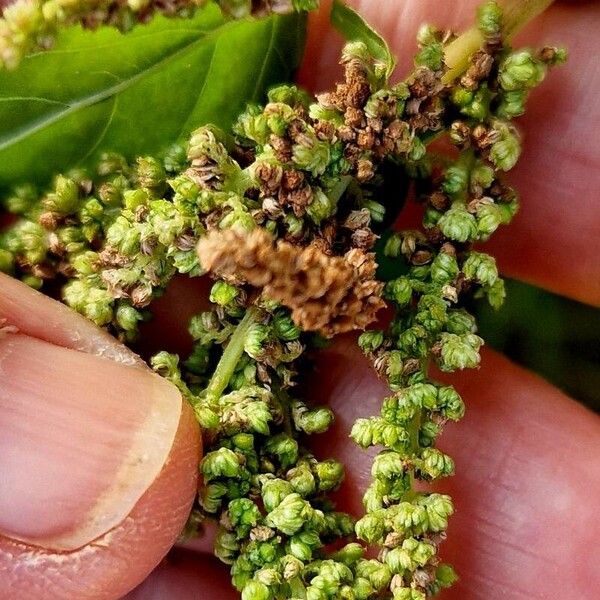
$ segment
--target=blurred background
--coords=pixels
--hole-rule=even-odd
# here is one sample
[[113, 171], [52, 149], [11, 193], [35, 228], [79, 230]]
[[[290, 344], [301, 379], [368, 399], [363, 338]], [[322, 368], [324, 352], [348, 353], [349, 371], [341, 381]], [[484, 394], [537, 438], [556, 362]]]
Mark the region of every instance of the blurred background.
[[532, 370], [596, 411], [600, 413], [600, 310], [513, 280], [507, 280], [507, 296], [504, 306], [496, 312], [483, 302], [476, 302], [472, 308], [479, 320], [480, 333], [489, 345], [504, 353], [516, 362]]

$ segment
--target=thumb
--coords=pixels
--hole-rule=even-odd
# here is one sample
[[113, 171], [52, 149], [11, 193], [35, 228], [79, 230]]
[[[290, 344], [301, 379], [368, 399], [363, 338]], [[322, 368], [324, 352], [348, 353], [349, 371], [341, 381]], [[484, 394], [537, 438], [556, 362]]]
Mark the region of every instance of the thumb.
[[121, 596], [141, 581], [164, 556], [183, 527], [196, 491], [200, 440], [193, 414], [174, 386], [149, 371], [133, 353], [65, 307], [0, 274], [0, 492], [0, 600], [113, 599]]

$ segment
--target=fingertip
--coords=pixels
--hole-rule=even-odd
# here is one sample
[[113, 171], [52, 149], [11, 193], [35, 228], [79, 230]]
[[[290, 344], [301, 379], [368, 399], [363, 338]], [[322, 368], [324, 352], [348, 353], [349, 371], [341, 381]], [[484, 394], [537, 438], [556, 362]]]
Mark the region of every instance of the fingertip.
[[168, 551], [183, 528], [197, 491], [198, 466], [201, 450], [199, 430], [191, 408], [184, 404], [172, 449], [160, 473], [129, 514], [120, 524], [82, 548], [71, 552], [57, 552], [19, 542], [0, 536], [0, 571], [3, 575], [0, 587], [0, 600], [74, 600], [113, 600], [121, 597], [142, 581], [154, 568]]

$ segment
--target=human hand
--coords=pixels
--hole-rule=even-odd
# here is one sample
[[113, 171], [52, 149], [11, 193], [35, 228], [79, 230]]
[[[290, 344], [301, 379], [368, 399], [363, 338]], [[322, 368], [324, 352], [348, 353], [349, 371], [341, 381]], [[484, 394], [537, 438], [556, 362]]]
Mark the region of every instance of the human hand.
[[[445, 598], [507, 598], [532, 597], [593, 598], [600, 595], [596, 521], [594, 499], [600, 496], [600, 420], [555, 389], [492, 353], [486, 352], [480, 372], [467, 374], [458, 386], [469, 408], [463, 426], [448, 427], [441, 444], [456, 458], [457, 475], [443, 486], [455, 498], [457, 509], [443, 553], [462, 575], [462, 582], [445, 594]], [[508, 230], [495, 236], [493, 248], [503, 272], [591, 303], [600, 304], [600, 268], [592, 248], [600, 230], [600, 218], [593, 205], [594, 191], [600, 188], [600, 148], [592, 133], [600, 123], [600, 108], [592, 97], [600, 82], [594, 63], [594, 33], [600, 27], [600, 8], [591, 2], [572, 2], [554, 7], [529, 30], [532, 40], [566, 44], [571, 51], [570, 67], [554, 72], [529, 104], [535, 109], [521, 122], [526, 135], [525, 154], [513, 178], [524, 199], [522, 212]], [[104, 547], [95, 543], [76, 555], [61, 555], [61, 569], [54, 573], [56, 591], [72, 583], [73, 597], [110, 598], [140, 580], [150, 567], [142, 549], [157, 560], [177, 533], [173, 506], [187, 506], [193, 486], [194, 460], [180, 462], [172, 456], [179, 483], [168, 487], [171, 496], [161, 504], [147, 503], [147, 512], [165, 529], [162, 544], [157, 544], [151, 528], [136, 527], [134, 545], [124, 545], [119, 535], [111, 534]], [[321, 449], [321, 456], [335, 456], [347, 464], [348, 478], [339, 496], [342, 507], [360, 513], [361, 490], [368, 477], [370, 456], [357, 452], [346, 435], [355, 417], [371, 414], [386, 391], [351, 344], [343, 340], [324, 353], [310, 390], [319, 390], [319, 402], [329, 402], [339, 415], [337, 423]], [[45, 382], [35, 368], [36, 351], [29, 345], [17, 360], [4, 359], [5, 377], [0, 383], [0, 461], [4, 475], [18, 429], [12, 426], [13, 401], [25, 392], [10, 386], [28, 371], [30, 381], [46, 388], [40, 392], [43, 406], [25, 417], [26, 422], [48, 418], [41, 409], [61, 415], [66, 408], [60, 399], [73, 374], [81, 377], [81, 392], [107, 382], [101, 394], [80, 394], [94, 408], [122, 397], [131, 402], [142, 396], [145, 377], [121, 367], [118, 374], [107, 375], [97, 358], [71, 365], [54, 350], [43, 359]], [[195, 550], [179, 550], [127, 599], [235, 599], [226, 573], [201, 545]], [[388, 38], [400, 58], [399, 73], [407, 72], [416, 28], [424, 20], [458, 28], [471, 20], [475, 1], [437, 3], [413, 0], [359, 2], [359, 11]], [[308, 55], [301, 79], [314, 90], [331, 83], [340, 44], [332, 43], [324, 9], [312, 25]], [[15, 505], [25, 526], [34, 523], [43, 530], [51, 524], [42, 511], [26, 513], [22, 508], [36, 471], [14, 469], [14, 495], [0, 494], [0, 532], [14, 529]], [[20, 598], [44, 598], [38, 587], [45, 577], [43, 560], [31, 565], [31, 556], [7, 555], [13, 543], [0, 538], [0, 572], [12, 572], [15, 582], [27, 584]], [[40, 330], [29, 331], [31, 316], [39, 316], [46, 324], [56, 322], [40, 306], [27, 314], [28, 304], [19, 296], [26, 309], [16, 326], [39, 337]], [[127, 557], [129, 566], [117, 575], [95, 558], [104, 551], [108, 556]], [[92, 476], [91, 506], [110, 481], [109, 469], [98, 470], [98, 480]], [[114, 425], [115, 414], [104, 410], [87, 415], [97, 426]], [[0, 315], [14, 321], [15, 304], [0, 301]], [[138, 429], [124, 421], [120, 443], [124, 445]], [[188, 435], [180, 442], [193, 457], [195, 435]], [[62, 366], [70, 372], [57, 373], [54, 386], [46, 366]], [[59, 471], [70, 486], [75, 464]], [[109, 462], [99, 453], [96, 469]], [[111, 455], [113, 461], [122, 456], [122, 446]], [[27, 450], [41, 452], [43, 447], [32, 447], [27, 437]], [[168, 466], [151, 486], [158, 486]], [[76, 524], [76, 509], [70, 516], [71, 525]], [[52, 338], [60, 346], [69, 340]], [[69, 323], [62, 331], [74, 329], [69, 317]], [[139, 481], [138, 494], [147, 482]], [[103, 348], [112, 346], [103, 338]], [[6, 298], [4, 284], [0, 296]]]

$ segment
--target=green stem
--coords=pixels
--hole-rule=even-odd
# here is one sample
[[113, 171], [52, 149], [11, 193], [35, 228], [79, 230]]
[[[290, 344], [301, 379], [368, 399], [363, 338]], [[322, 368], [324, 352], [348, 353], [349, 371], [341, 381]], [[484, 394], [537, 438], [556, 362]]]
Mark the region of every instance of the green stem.
[[[448, 68], [442, 79], [444, 83], [451, 83], [460, 76], [467, 68], [470, 56], [480, 48], [484, 40], [480, 30], [475, 26], [465, 32], [447, 46], [445, 50], [445, 62]], [[554, 0], [505, 0], [502, 4], [503, 8], [504, 24], [503, 33], [508, 40], [517, 33], [529, 22], [539, 15], [551, 5]]]
[[254, 307], [250, 307], [236, 328], [229, 341], [224, 351], [205, 391], [207, 400], [210, 406], [216, 404], [226, 388], [243, 353], [246, 336], [252, 325], [256, 323], [258, 313], [258, 309]]
[[[411, 457], [416, 457], [419, 446], [419, 433], [421, 425], [422, 415], [422, 410], [419, 410], [414, 416], [409, 423], [407, 429], [409, 436], [409, 450]], [[414, 467], [411, 467], [408, 472], [410, 485], [409, 490], [406, 491], [403, 496], [403, 501], [411, 501], [415, 495], [415, 472]]]

